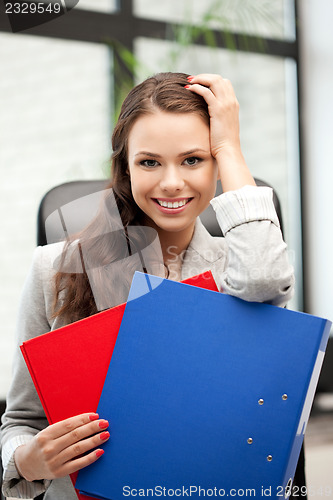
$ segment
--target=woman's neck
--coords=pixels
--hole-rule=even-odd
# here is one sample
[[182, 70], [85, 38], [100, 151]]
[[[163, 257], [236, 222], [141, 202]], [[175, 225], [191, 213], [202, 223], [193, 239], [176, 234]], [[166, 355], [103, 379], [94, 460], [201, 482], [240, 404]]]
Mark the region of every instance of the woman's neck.
[[177, 232], [171, 232], [162, 230], [159, 228], [157, 228], [161, 245], [164, 263], [168, 265], [171, 263], [176, 261], [183, 256], [192, 239], [194, 231], [194, 224], [181, 231]]
[[154, 228], [158, 234], [162, 252], [164, 262], [167, 266], [170, 262], [174, 262], [183, 256], [192, 239], [194, 231], [195, 223], [194, 222], [184, 229], [180, 231], [168, 231], [157, 226], [152, 220], [147, 218], [143, 223], [149, 226]]
[[160, 232], [159, 234], [166, 274], [166, 278], [176, 281], [181, 281], [181, 271], [185, 252], [189, 245], [193, 235], [194, 227], [187, 231], [186, 232], [182, 231], [181, 234], [175, 233]]

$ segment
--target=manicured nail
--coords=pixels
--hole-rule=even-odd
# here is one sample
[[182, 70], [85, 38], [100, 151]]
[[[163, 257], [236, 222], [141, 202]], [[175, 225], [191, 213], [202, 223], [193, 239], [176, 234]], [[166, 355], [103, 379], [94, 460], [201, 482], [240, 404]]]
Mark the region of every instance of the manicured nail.
[[97, 450], [95, 453], [97, 457], [99, 457], [103, 455], [104, 454], [104, 450], [100, 449], [101, 450]]
[[101, 420], [99, 423], [99, 427], [102, 429], [104, 429], [108, 427], [109, 426], [109, 422], [106, 420]]
[[89, 419], [90, 421], [94, 421], [99, 419], [99, 415], [97, 414], [92, 414], [94, 415], [89, 415]]
[[109, 438], [110, 437], [110, 433], [107, 431], [105, 432], [104, 432], [100, 434], [100, 438], [101, 440], [105, 440]]
[[185, 85], [184, 88], [189, 89], [190, 87], [190, 85]]
[[191, 82], [194, 78], [194, 76], [189, 76], [188, 75], [187, 80]]

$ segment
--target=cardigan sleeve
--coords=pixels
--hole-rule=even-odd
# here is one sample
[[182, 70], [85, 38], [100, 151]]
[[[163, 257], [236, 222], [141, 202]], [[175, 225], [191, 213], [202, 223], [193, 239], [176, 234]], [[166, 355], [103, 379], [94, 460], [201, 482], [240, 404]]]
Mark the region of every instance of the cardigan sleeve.
[[225, 238], [227, 245], [227, 264], [220, 276], [220, 283], [224, 292], [249, 301], [265, 302], [284, 307], [292, 297], [294, 289], [294, 275], [293, 268], [289, 262], [287, 247], [283, 239], [273, 201], [273, 190], [268, 187], [246, 186], [238, 190], [226, 192], [210, 201]]
[[31, 378], [20, 351], [19, 346], [23, 341], [51, 330], [47, 319], [43, 283], [43, 256], [42, 247], [38, 247], [35, 251], [32, 266], [26, 280], [21, 297], [17, 325], [17, 343], [13, 365], [12, 383], [7, 398], [7, 407], [2, 419], [1, 438], [2, 457], [4, 470], [3, 483], [3, 493], [5, 497], [33, 498], [46, 490], [51, 482], [47, 480], [35, 481], [31, 482], [27, 481], [20, 476], [15, 466], [14, 453], [17, 447], [28, 442], [36, 434], [48, 425], [47, 420]]

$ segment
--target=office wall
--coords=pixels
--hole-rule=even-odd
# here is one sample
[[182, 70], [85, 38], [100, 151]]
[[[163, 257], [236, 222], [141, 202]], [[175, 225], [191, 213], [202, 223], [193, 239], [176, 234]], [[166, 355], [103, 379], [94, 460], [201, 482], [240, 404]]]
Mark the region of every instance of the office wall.
[[333, 124], [333, 41], [332, 21], [333, 17], [333, 0], [306, 0], [299, 2], [300, 10], [300, 35], [302, 62], [303, 105], [302, 121], [304, 133], [304, 208], [306, 225], [305, 230], [305, 246], [306, 266], [305, 270], [308, 282], [308, 312], [333, 319], [333, 204], [332, 200], [333, 178], [333, 161], [332, 146]]

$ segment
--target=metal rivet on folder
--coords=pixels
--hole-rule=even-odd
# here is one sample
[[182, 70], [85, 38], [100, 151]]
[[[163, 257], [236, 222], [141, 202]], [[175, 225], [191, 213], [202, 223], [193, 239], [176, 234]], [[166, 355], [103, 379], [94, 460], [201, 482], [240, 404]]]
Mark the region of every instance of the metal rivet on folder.
[[259, 405], [263, 405], [264, 404], [264, 400], [263, 399], [259, 399], [258, 402]]
[[271, 456], [273, 455], [268, 455], [267, 457], [267, 461], [271, 462], [273, 457]]
[[253, 442], [253, 440], [251, 437], [247, 439], [247, 443], [250, 444], [254, 443]]
[[284, 400], [284, 401], [288, 399], [288, 395], [287, 394], [283, 394], [282, 396], [282, 400]]

